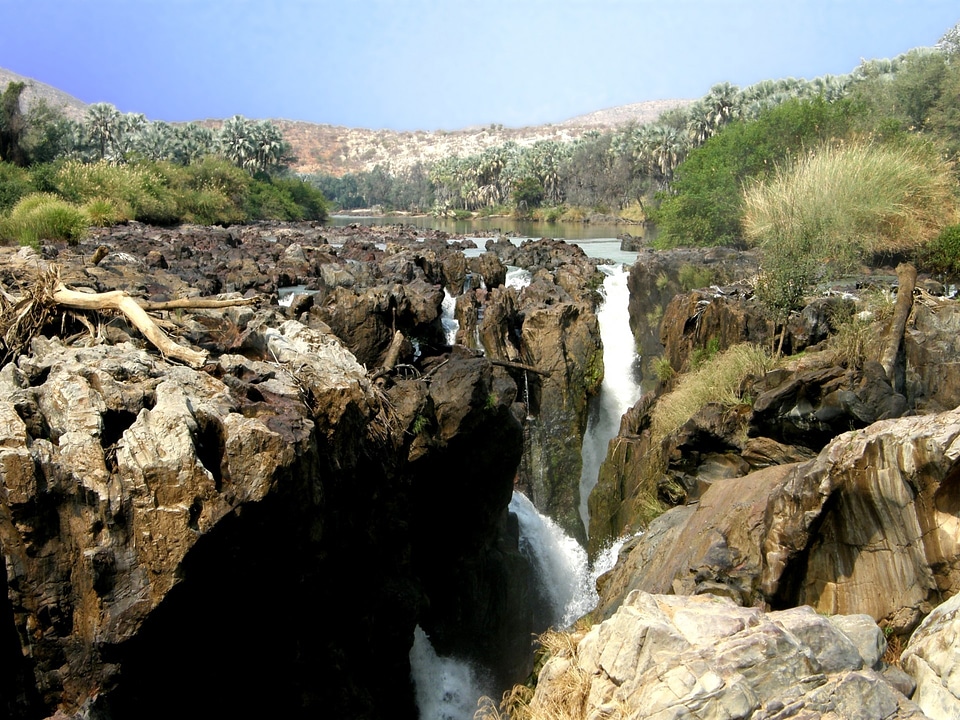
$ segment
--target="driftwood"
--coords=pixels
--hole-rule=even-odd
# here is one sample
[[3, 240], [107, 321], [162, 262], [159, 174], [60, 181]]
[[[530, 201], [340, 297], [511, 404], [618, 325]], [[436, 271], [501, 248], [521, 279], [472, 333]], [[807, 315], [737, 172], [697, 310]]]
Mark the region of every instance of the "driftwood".
[[509, 369], [520, 370], [536, 374], [545, 377], [549, 377], [551, 373], [548, 371], [541, 370], [529, 365], [515, 362], [511, 362], [491, 359], [490, 363], [496, 366], [503, 367]]
[[121, 312], [142, 335], [166, 356], [180, 360], [193, 367], [203, 366], [207, 356], [205, 352], [191, 349], [177, 344], [166, 335], [133, 297], [122, 291], [112, 291], [104, 293], [86, 293], [68, 289], [61, 282], [53, 293], [52, 298], [56, 304], [64, 307], [87, 310], [113, 310]]
[[145, 310], [198, 309], [214, 309], [240, 305], [250, 305], [260, 298], [224, 299], [204, 297], [186, 298], [164, 302], [141, 302], [124, 292], [86, 293], [70, 289], [61, 281], [59, 266], [46, 264], [38, 273], [34, 281], [27, 285], [23, 297], [17, 297], [0, 287], [0, 354], [4, 363], [20, 354], [30, 342], [55, 315], [57, 307], [76, 310], [119, 311], [151, 343], [166, 356], [198, 368], [206, 361], [207, 353], [180, 345], [167, 336], [160, 327], [163, 322], [150, 317]]
[[895, 391], [900, 392], [895, 377], [895, 368], [905, 327], [912, 308], [917, 271], [913, 264], [903, 263], [897, 267], [898, 291], [893, 314], [880, 361], [888, 379]]
[[183, 298], [167, 301], [158, 302], [138, 301], [139, 305], [146, 311], [160, 311], [178, 309], [216, 309], [237, 306], [241, 306], [254, 304], [260, 300], [260, 295], [248, 298], [236, 299], [223, 299], [204, 297]]
[[401, 331], [395, 331], [394, 335], [388, 348], [385, 355], [384, 361], [381, 367], [371, 374], [371, 379], [376, 380], [391, 373], [397, 364], [405, 337]]

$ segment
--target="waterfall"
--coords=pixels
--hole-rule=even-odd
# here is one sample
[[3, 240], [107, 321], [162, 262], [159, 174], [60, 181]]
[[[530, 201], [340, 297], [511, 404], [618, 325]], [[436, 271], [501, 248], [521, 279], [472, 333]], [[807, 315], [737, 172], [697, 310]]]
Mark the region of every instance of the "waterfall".
[[641, 392], [636, 373], [637, 357], [634, 339], [629, 324], [629, 290], [627, 284], [628, 272], [622, 264], [612, 265], [599, 265], [598, 269], [606, 275], [602, 288], [603, 303], [597, 314], [603, 346], [604, 377], [599, 393], [591, 402], [590, 414], [582, 446], [582, 470], [580, 484], [580, 515], [589, 532], [587, 498], [597, 482], [600, 467], [607, 454], [609, 441], [617, 435], [622, 415], [639, 400]]
[[470, 720], [474, 715], [479, 697], [493, 694], [483, 679], [483, 673], [468, 662], [453, 658], [438, 656], [425, 632], [418, 625], [415, 630], [413, 647], [410, 652], [411, 671], [415, 687], [416, 700], [421, 720]]
[[[598, 574], [613, 567], [597, 563], [595, 570], [589, 566], [586, 553], [582, 546], [549, 518], [541, 514], [527, 497], [515, 490], [508, 509], [517, 516], [520, 530], [519, 549], [531, 564], [536, 585], [531, 597], [542, 606], [534, 609], [541, 629], [554, 628], [565, 629], [596, 606], [598, 599], [595, 587]], [[422, 720], [472, 720], [480, 696], [498, 698], [501, 692], [489, 686], [485, 670], [458, 658], [437, 656], [424, 630], [416, 627], [413, 647], [410, 652], [411, 669], [416, 691], [416, 698]], [[611, 553], [614, 562], [618, 547]]]
[[459, 322], [455, 319], [456, 298], [444, 287], [444, 299], [442, 302], [441, 323], [444, 331], [447, 344], [451, 346], [456, 345], [456, 337], [459, 330]]
[[538, 587], [537, 595], [545, 601], [548, 606], [545, 615], [547, 625], [559, 628], [566, 628], [595, 606], [598, 598], [585, 551], [577, 541], [567, 535], [555, 522], [540, 513], [526, 496], [514, 491], [509, 508], [518, 518], [520, 530], [520, 551], [531, 562]]

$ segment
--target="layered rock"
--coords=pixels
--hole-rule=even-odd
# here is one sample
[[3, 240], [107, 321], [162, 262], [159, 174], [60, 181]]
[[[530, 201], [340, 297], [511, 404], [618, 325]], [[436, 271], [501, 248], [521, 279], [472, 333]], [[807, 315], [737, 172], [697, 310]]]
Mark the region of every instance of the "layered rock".
[[916, 689], [913, 698], [927, 716], [934, 720], [949, 720], [960, 716], [960, 681], [958, 677], [957, 659], [960, 655], [960, 595], [956, 595], [935, 609], [915, 631], [901, 657], [901, 665], [916, 681]]
[[879, 674], [881, 649], [885, 644], [877, 626], [825, 618], [805, 607], [767, 614], [755, 608], [738, 607], [726, 599], [709, 596], [689, 597], [654, 595], [634, 591], [610, 619], [590, 629], [571, 650], [555, 654], [542, 669], [530, 709], [534, 717], [561, 708], [567, 717], [600, 718], [614, 715], [633, 718], [696, 717], [764, 718], [835, 717], [858, 720], [926, 718], [922, 711]]
[[579, 247], [555, 240], [524, 241], [519, 247], [505, 239], [487, 244], [504, 262], [531, 271], [532, 281], [521, 290], [494, 288], [484, 292], [482, 299], [473, 293], [457, 306], [463, 340], [468, 343], [474, 326], [487, 356], [504, 361], [517, 361], [533, 370], [514, 373], [523, 390], [528, 412], [525, 430], [526, 442], [519, 482], [539, 510], [557, 521], [568, 534], [585, 544], [587, 533], [579, 513], [582, 438], [586, 429], [589, 398], [597, 393], [603, 378], [602, 344], [595, 310], [599, 299], [594, 289], [603, 281], [595, 265]]
[[599, 616], [608, 617], [631, 591], [721, 594], [744, 604], [783, 608], [806, 604], [826, 613], [866, 613], [899, 635], [908, 631], [944, 597], [960, 592], [957, 564], [960, 557], [960, 522], [956, 505], [957, 460], [960, 455], [960, 412], [952, 412], [877, 422], [863, 430], [839, 435], [814, 460], [768, 468], [711, 484], [695, 505], [670, 510], [651, 524], [649, 533], [636, 543], [602, 584]]

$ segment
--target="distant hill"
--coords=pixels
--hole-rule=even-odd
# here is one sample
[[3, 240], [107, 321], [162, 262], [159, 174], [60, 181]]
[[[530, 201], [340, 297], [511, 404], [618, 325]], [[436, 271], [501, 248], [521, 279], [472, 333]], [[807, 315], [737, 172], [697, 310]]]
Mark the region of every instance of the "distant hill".
[[[426, 131], [404, 132], [355, 128], [281, 119], [272, 120], [283, 132], [297, 159], [292, 168], [298, 173], [321, 172], [339, 176], [351, 172], [370, 170], [379, 165], [398, 171], [411, 167], [418, 162], [429, 163], [450, 155], [466, 156], [511, 140], [524, 147], [541, 140], [573, 141], [591, 130], [606, 130], [630, 122], [641, 124], [654, 121], [665, 110], [689, 104], [691, 100], [658, 100], [630, 104], [598, 111], [557, 123], [521, 128], [507, 128], [499, 124], [453, 131]], [[27, 108], [40, 97], [52, 106], [60, 108], [68, 117], [78, 120], [84, 116], [87, 104], [71, 95], [46, 84], [4, 69], [0, 68], [0, 90], [10, 82], [24, 81], [27, 85], [22, 96]], [[203, 120], [204, 125], [218, 127], [223, 120]]]
[[68, 117], [75, 120], [81, 119], [86, 111], [87, 104], [71, 95], [44, 83], [2, 68], [0, 68], [0, 90], [5, 89], [10, 82], [24, 82], [26, 86], [21, 96], [23, 110], [27, 110], [37, 99], [44, 99], [51, 107], [58, 108]]

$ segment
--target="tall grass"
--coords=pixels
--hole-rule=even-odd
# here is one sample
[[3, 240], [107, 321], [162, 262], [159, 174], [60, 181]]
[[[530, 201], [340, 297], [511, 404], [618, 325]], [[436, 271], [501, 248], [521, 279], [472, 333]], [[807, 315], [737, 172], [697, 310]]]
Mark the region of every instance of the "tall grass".
[[918, 140], [906, 140], [889, 146], [862, 140], [848, 143], [828, 144], [799, 158], [792, 166], [783, 168], [770, 179], [753, 184], [745, 189], [743, 227], [747, 239], [768, 252], [790, 257], [812, 257], [822, 264], [835, 264], [844, 269], [875, 253], [889, 253], [914, 250], [936, 237], [944, 226], [957, 221], [957, 185], [952, 166], [939, 157], [934, 148]]

